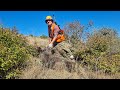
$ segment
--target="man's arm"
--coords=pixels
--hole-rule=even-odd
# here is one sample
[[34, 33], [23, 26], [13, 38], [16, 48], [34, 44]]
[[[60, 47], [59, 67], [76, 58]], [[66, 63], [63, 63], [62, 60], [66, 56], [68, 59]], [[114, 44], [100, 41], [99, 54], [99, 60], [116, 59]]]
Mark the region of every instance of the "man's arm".
[[57, 34], [50, 43], [51, 44], [53, 44], [55, 41], [57, 37]]
[[49, 37], [49, 44], [50, 44], [52, 39]]

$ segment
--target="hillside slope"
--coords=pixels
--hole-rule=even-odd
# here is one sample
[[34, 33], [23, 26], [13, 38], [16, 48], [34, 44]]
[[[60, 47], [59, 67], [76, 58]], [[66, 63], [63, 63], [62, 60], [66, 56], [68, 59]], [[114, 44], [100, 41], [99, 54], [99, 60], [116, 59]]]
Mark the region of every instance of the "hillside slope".
[[119, 75], [113, 76], [115, 75], [105, 75], [104, 73], [98, 72], [94, 72], [90, 70], [86, 70], [88, 69], [82, 67], [82, 65], [78, 63], [75, 59], [70, 59], [70, 57], [72, 54], [71, 49], [71, 45], [65, 42], [63, 42], [58, 45], [54, 48], [52, 49], [48, 49], [44, 50], [48, 43], [48, 39], [42, 39], [38, 37], [27, 37], [28, 43], [36, 47], [37, 50], [39, 46], [39, 53], [38, 57], [35, 57], [31, 56], [30, 60], [29, 60], [27, 68], [26, 67], [24, 71], [23, 69], [21, 76], [18, 78], [23, 79], [92, 79], [101, 78], [105, 79], [114, 78], [119, 78]]

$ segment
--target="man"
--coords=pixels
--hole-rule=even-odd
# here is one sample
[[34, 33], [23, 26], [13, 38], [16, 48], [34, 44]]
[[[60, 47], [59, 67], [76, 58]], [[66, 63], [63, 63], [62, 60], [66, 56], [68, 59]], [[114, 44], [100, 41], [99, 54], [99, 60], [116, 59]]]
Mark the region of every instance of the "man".
[[47, 16], [45, 21], [48, 26], [49, 40], [49, 47], [51, 48], [56, 46], [56, 45], [64, 40], [65, 40], [65, 39], [64, 35], [63, 30], [60, 29], [58, 25], [56, 25], [56, 24], [52, 18], [51, 16]]
[[[48, 26], [49, 40], [49, 47], [52, 48], [54, 47], [59, 43], [65, 40], [64, 30], [61, 30], [59, 26], [55, 23], [51, 16], [47, 16], [45, 21]], [[74, 56], [73, 56], [71, 51], [69, 50], [68, 50], [71, 56], [70, 55], [70, 59], [74, 59]], [[65, 50], [64, 44], [63, 47]]]

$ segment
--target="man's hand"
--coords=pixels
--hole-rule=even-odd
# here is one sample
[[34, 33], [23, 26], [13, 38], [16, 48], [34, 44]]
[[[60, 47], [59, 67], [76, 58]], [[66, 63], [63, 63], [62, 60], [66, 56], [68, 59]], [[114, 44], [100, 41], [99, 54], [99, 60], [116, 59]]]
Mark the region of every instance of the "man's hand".
[[52, 48], [53, 48], [53, 44], [49, 44], [49, 47]]

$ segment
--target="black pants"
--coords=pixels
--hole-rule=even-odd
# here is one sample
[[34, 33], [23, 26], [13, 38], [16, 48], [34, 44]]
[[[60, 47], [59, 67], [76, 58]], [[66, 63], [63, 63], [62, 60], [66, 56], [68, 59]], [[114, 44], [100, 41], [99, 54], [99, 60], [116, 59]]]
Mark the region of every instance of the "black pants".
[[59, 44], [59, 43], [55, 41], [53, 44], [53, 48], [54, 47], [58, 44]]

